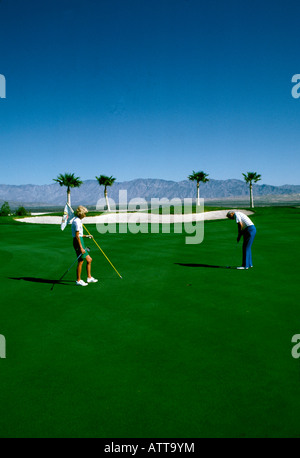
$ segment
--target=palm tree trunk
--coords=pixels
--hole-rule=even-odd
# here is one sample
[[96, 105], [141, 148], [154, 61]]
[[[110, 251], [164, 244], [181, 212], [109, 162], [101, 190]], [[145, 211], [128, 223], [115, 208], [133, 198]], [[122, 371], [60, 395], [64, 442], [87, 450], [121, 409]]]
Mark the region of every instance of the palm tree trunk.
[[70, 207], [71, 205], [71, 194], [70, 189], [68, 186], [67, 193], [67, 202]]
[[200, 202], [199, 191], [199, 184], [197, 181], [197, 201], [196, 205], [199, 206], [200, 206]]
[[250, 208], [254, 208], [253, 195], [252, 183], [250, 183]]
[[107, 207], [108, 211], [110, 211], [110, 207], [108, 198], [107, 193], [107, 188], [105, 187], [104, 193]]

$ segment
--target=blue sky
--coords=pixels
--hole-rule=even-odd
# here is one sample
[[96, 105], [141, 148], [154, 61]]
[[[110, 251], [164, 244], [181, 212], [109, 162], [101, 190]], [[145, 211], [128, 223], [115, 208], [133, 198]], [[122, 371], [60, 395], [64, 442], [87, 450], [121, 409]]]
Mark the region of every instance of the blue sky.
[[241, 172], [254, 171], [262, 175], [261, 184], [299, 184], [300, 154], [300, 100], [291, 96], [292, 76], [300, 72], [299, 30], [300, 2], [295, 0], [209, 0], [0, 0], [0, 73], [6, 77], [6, 99], [0, 99], [0, 184], [49, 184], [59, 173], [73, 172], [83, 180], [92, 179], [100, 174], [113, 175], [119, 182], [136, 178], [158, 178], [178, 181], [185, 179], [193, 171], [203, 170], [213, 179], [243, 178]]

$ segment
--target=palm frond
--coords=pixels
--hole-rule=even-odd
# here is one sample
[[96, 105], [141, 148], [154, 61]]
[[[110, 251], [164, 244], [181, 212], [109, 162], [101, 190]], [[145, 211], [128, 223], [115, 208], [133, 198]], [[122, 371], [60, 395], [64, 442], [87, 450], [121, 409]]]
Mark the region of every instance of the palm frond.
[[192, 181], [197, 181], [197, 183], [201, 182], [205, 183], [209, 181], [210, 180], [206, 177], [210, 176], [202, 171], [196, 172], [194, 170], [192, 174], [188, 176], [188, 179]]
[[81, 177], [75, 177], [74, 173], [67, 173], [63, 174], [59, 174], [56, 179], [54, 179], [52, 180], [60, 184], [60, 186], [65, 186], [69, 188], [71, 188], [80, 187], [83, 183], [80, 178]]
[[116, 179], [112, 176], [109, 177], [104, 175], [100, 175], [98, 178], [96, 175], [95, 179], [96, 178], [100, 186], [102, 185], [105, 186], [112, 186]]

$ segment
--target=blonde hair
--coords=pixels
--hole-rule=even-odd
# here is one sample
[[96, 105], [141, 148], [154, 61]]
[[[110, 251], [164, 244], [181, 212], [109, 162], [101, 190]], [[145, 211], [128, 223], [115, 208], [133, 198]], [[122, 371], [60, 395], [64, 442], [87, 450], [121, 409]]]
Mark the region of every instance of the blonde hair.
[[83, 218], [86, 213], [88, 213], [88, 212], [87, 208], [81, 205], [76, 209], [76, 215], [81, 219]]

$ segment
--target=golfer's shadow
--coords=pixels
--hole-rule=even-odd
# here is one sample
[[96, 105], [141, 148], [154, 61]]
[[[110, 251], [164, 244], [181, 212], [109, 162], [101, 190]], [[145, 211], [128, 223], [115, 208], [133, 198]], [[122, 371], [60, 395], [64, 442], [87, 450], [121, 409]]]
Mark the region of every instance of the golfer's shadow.
[[70, 283], [74, 283], [74, 281], [69, 280], [65, 280], [61, 281], [56, 279], [55, 280], [47, 279], [36, 277], [8, 277], [9, 279], [16, 280], [22, 280], [31, 282], [40, 283], [53, 284], [70, 285]]
[[174, 264], [186, 267], [198, 267], [211, 268], [215, 268], [232, 269], [236, 269], [236, 267], [230, 266], [215, 265], [205, 264], [187, 263], [174, 263]]

